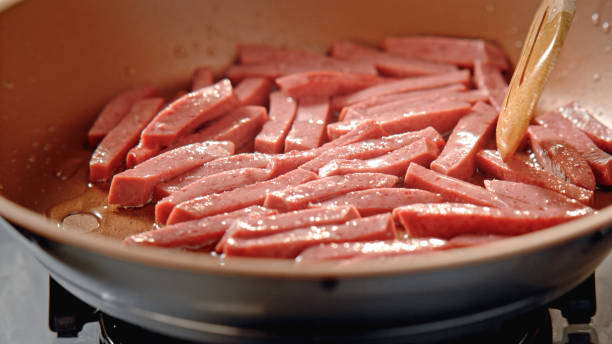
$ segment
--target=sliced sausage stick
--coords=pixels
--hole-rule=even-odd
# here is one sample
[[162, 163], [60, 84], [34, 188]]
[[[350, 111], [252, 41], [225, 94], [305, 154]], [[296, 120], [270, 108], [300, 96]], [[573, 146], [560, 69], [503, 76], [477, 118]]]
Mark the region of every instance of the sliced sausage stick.
[[210, 141], [201, 143], [196, 143], [178, 148], [159, 155], [144, 162], [130, 169], [115, 175], [112, 180], [108, 200], [109, 204], [113, 204], [125, 207], [137, 207], [144, 206], [152, 200], [154, 188], [157, 184], [169, 180], [206, 162], [224, 156], [232, 155], [235, 146], [230, 142], [222, 142]]

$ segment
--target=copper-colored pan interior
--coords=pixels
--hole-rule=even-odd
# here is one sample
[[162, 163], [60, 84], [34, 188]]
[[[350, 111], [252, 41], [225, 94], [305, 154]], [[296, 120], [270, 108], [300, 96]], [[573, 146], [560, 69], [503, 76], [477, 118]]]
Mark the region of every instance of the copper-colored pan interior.
[[[0, 170], [0, 215], [45, 236], [67, 243], [80, 245], [106, 254], [153, 263], [198, 269], [213, 269], [217, 263], [205, 255], [124, 248], [118, 242], [62, 230], [26, 209], [60, 219], [72, 209], [105, 212], [101, 204], [105, 197], [102, 187], [88, 187], [86, 166], [91, 152], [86, 146], [86, 132], [104, 103], [115, 93], [138, 82], [153, 81], [168, 96], [187, 86], [191, 72], [196, 66], [209, 65], [219, 72], [234, 59], [236, 44], [242, 42], [262, 42], [322, 52], [334, 40], [347, 39], [374, 44], [389, 35], [420, 33], [486, 38], [502, 46], [515, 63], [533, 12], [538, 5], [536, 1], [437, 1], [435, 6], [423, 1], [307, 1], [183, 1], [179, 4], [173, 1], [86, 2], [75, 0], [57, 2], [26, 0], [0, 13]], [[582, 0], [578, 4], [575, 20], [564, 49], [540, 103], [539, 111], [573, 100], [580, 100], [608, 125], [612, 125], [612, 34], [605, 31], [601, 24], [612, 19], [612, 1]], [[506, 241], [504, 249], [473, 248], [436, 256], [416, 266], [414, 257], [410, 269], [427, 268], [449, 264], [452, 255], [454, 264], [489, 258], [494, 254], [514, 254], [572, 238], [612, 222], [612, 211], [608, 209], [598, 215], [572, 224]], [[103, 218], [101, 227], [94, 231], [116, 239], [149, 228], [152, 209], [147, 208], [113, 217], [112, 225]], [[249, 270], [252, 263], [240, 259], [225, 270]], [[609, 204], [607, 195], [600, 193], [596, 199], [600, 207]], [[407, 269], [400, 263], [389, 262], [389, 271]], [[292, 266], [279, 261], [278, 272], [292, 271]], [[329, 270], [324, 266], [300, 269], [317, 273]], [[366, 268], [342, 267], [351, 273], [368, 272]], [[600, 18], [595, 24], [594, 13]], [[69, 201], [59, 208], [54, 206]]]

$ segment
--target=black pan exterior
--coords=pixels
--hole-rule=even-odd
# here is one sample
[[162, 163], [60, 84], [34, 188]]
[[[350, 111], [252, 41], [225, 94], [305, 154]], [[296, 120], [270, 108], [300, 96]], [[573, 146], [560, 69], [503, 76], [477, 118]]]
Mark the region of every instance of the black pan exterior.
[[189, 339], [216, 340], [235, 337], [270, 339], [262, 328], [290, 328], [294, 331], [325, 331], [328, 326], [350, 325], [351, 330], [381, 325], [397, 327], [403, 334], [418, 335], [530, 310], [554, 300], [587, 278], [604, 259], [612, 246], [611, 226], [563, 244], [534, 252], [482, 263], [416, 273], [348, 278], [291, 279], [194, 273], [144, 265], [111, 258], [78, 248], [49, 241], [14, 228], [4, 221], [0, 221], [4, 227], [16, 234], [61, 285], [86, 302], [113, 316], [161, 333]]

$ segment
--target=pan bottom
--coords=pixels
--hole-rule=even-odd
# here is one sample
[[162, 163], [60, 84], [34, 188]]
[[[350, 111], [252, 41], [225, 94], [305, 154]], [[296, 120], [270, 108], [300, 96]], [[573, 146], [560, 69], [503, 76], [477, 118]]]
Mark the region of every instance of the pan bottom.
[[[251, 329], [261, 335], [256, 337], [248, 336], [244, 328], [235, 328], [234, 334], [196, 342], [169, 337], [144, 329], [101, 312], [96, 313], [91, 307], [83, 303], [51, 279], [50, 299], [51, 303], [50, 319], [54, 319], [56, 313], [64, 316], [71, 312], [78, 315], [73, 319], [100, 322], [100, 344], [125, 344], [146, 342], [163, 344], [168, 343], [178, 344], [215, 343], [335, 343], [347, 342], [356, 343], [413, 343], [440, 344], [453, 343], [457, 344], [470, 343], [528, 344], [553, 343], [553, 328], [549, 308], [559, 309], [573, 328], [578, 324], [588, 324], [596, 311], [596, 306], [594, 276], [592, 274], [587, 280], [562, 297], [549, 304], [527, 311], [517, 312], [465, 325], [465, 321], [461, 319], [450, 320], [448, 324], [457, 326], [431, 332], [424, 331], [418, 335], [414, 335], [414, 323], [409, 327], [400, 326], [363, 328], [359, 330], [339, 327], [327, 327], [323, 325], [304, 327], [287, 326], [280, 328], [265, 328]], [[596, 333], [582, 332], [568, 335], [566, 343], [580, 342], [585, 339], [589, 342], [597, 343]], [[82, 327], [82, 323], [73, 326], [63, 327], [69, 330]], [[57, 331], [60, 336], [65, 333]]]

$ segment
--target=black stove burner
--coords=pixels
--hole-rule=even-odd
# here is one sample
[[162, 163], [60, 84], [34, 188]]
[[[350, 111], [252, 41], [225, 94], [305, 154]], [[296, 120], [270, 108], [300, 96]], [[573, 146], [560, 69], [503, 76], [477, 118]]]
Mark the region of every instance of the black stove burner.
[[[489, 328], [479, 333], [443, 341], [431, 341], [421, 338], [415, 341], [410, 338], [394, 337], [387, 337], [383, 340], [376, 336], [368, 338], [348, 338], [341, 336], [335, 336], [330, 334], [322, 335], [300, 332], [277, 337], [271, 336], [263, 342], [286, 343], [400, 343], [411, 344], [415, 343], [440, 344], [462, 344], [485, 343], [508, 344], [531, 344], [552, 343], [552, 334], [551, 319], [549, 313], [546, 309], [539, 309], [525, 316], [506, 322], [493, 328]], [[156, 334], [101, 313], [100, 318], [101, 333], [100, 344], [156, 343], [161, 344], [198, 344], [194, 342], [180, 340]], [[245, 338], [233, 338], [230, 342], [242, 343]]]
[[[572, 344], [597, 343], [597, 335], [588, 324], [596, 311], [595, 286], [593, 274], [579, 286], [546, 307], [533, 310], [525, 314], [514, 315], [510, 317], [489, 320], [457, 329], [414, 337], [402, 335], [402, 325], [388, 328], [375, 327], [364, 329], [360, 326], [359, 333], [352, 327], [330, 329], [319, 325], [297, 328], [258, 328], [257, 330], [266, 334], [265, 343], [340, 343], [344, 342], [359, 343], [390, 343], [465, 344], [469, 343], [528, 344], [553, 343], [553, 331], [549, 308], [559, 309], [570, 325], [564, 331], [564, 343]], [[75, 337], [86, 322], [98, 321], [100, 325], [100, 344], [160, 343], [192, 344], [196, 343], [164, 336], [96, 311], [69, 293], [52, 279], [50, 279], [49, 327], [61, 337]], [[225, 338], [224, 342], [235, 343], [253, 342], [252, 338], [237, 338]]]

